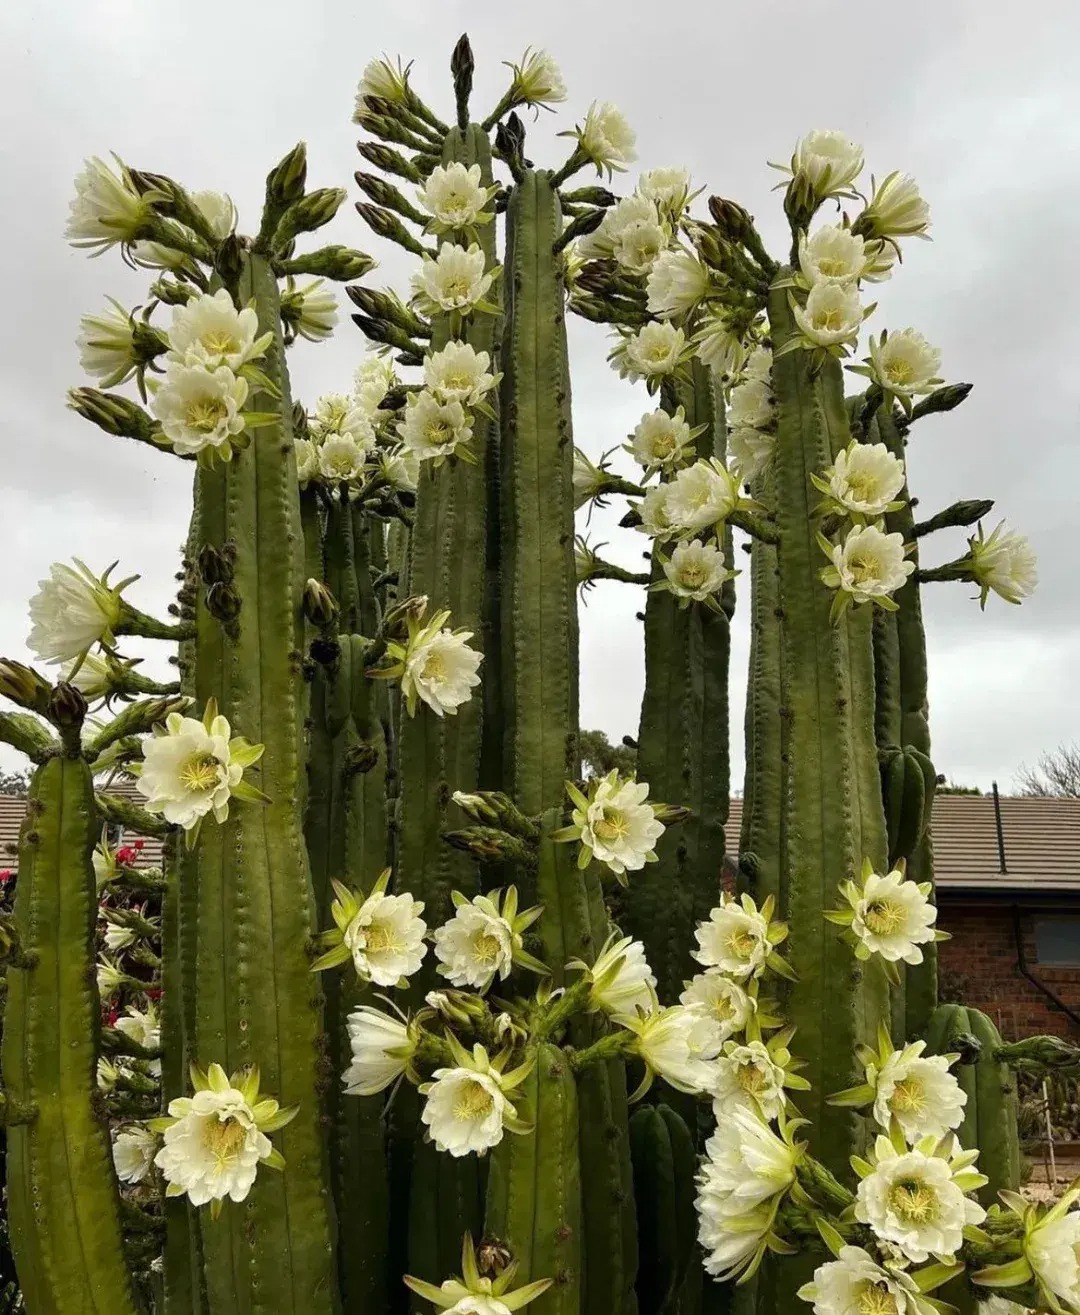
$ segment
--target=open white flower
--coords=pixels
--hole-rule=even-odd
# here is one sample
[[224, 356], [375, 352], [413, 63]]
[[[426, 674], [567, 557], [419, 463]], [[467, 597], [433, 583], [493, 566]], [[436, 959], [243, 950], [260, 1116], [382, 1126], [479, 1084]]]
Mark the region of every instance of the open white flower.
[[729, 467], [741, 482], [751, 484], [766, 470], [772, 459], [777, 441], [775, 434], [743, 426], [730, 429], [727, 438], [727, 452]]
[[421, 915], [425, 906], [406, 893], [388, 896], [378, 885], [364, 901], [343, 930], [343, 943], [350, 953], [358, 977], [379, 986], [395, 986], [418, 971], [426, 952], [425, 939], [427, 927]]
[[363, 446], [370, 447], [375, 443], [375, 433], [370, 416], [355, 396], [342, 393], [326, 393], [318, 398], [314, 411], [309, 417], [309, 427], [314, 439], [319, 442], [331, 435], [347, 435]]
[[633, 224], [622, 231], [615, 243], [613, 254], [618, 264], [632, 275], [644, 276], [649, 274], [661, 253], [665, 252], [670, 240], [670, 232], [667, 226], [657, 218], [649, 222]]
[[873, 519], [882, 515], [893, 506], [904, 486], [906, 475], [903, 461], [891, 453], [884, 443], [867, 444], [854, 441], [847, 448], [840, 451], [822, 478], [812, 477], [815, 486], [828, 494], [837, 507], [855, 515]]
[[941, 363], [941, 351], [931, 345], [923, 335], [912, 328], [882, 334], [880, 340], [872, 335], [869, 342], [870, 356], [870, 375], [882, 388], [901, 399], [909, 399], [914, 396], [932, 391], [942, 381], [938, 374]]
[[854, 604], [885, 601], [904, 584], [915, 568], [914, 563], [906, 558], [903, 538], [900, 533], [885, 533], [876, 523], [852, 527], [841, 544], [831, 544], [823, 538], [820, 543], [831, 559], [833, 565], [822, 570], [822, 581]]
[[738, 484], [720, 461], [700, 459], [691, 466], [680, 470], [670, 482], [665, 510], [671, 523], [681, 531], [691, 533], [711, 528], [727, 518], [738, 502]]
[[861, 172], [864, 161], [863, 149], [838, 130], [812, 130], [798, 142], [791, 161], [790, 170], [796, 181], [803, 180], [809, 187], [818, 201], [834, 195], [849, 195], [851, 185]]
[[613, 934], [605, 944], [593, 965], [588, 970], [592, 984], [589, 991], [588, 1006], [590, 1011], [602, 1011], [608, 1015], [636, 1017], [639, 1012], [648, 1013], [653, 1007], [656, 980], [648, 964], [642, 943], [629, 937], [620, 938]]
[[707, 1272], [724, 1280], [746, 1268], [768, 1238], [778, 1200], [794, 1183], [800, 1152], [775, 1132], [756, 1113], [736, 1108], [717, 1128], [708, 1141], [698, 1178], [698, 1193], [695, 1204], [699, 1219], [699, 1240], [706, 1253], [704, 1265]]
[[175, 272], [183, 272], [190, 276], [196, 276], [198, 272], [198, 263], [185, 252], [160, 242], [149, 240], [139, 240], [130, 244], [129, 255], [136, 265], [144, 268]]
[[405, 657], [401, 685], [409, 714], [414, 716], [417, 699], [428, 705], [439, 717], [456, 714], [458, 707], [472, 698], [472, 690], [481, 683], [478, 669], [484, 655], [470, 647], [467, 641], [473, 636], [471, 631], [452, 631], [442, 625], [450, 614], [443, 612], [410, 641]]
[[511, 93], [513, 99], [517, 104], [546, 105], [564, 102], [568, 96], [560, 69], [554, 59], [545, 49], [526, 49], [519, 65], [510, 65], [514, 75]]
[[743, 1031], [757, 1010], [757, 1002], [737, 981], [718, 970], [713, 969], [699, 974], [689, 981], [680, 996], [680, 1003], [697, 1009], [708, 1019], [711, 1030], [710, 1043], [718, 1053], [725, 1042]]
[[104, 935], [105, 948], [114, 953], [126, 949], [136, 943], [137, 936], [134, 930], [130, 927], [109, 922], [106, 927]]
[[110, 298], [111, 307], [101, 315], [84, 315], [80, 321], [80, 334], [77, 341], [80, 352], [80, 364], [85, 373], [101, 380], [102, 388], [111, 388], [126, 381], [134, 375], [140, 363], [140, 357], [135, 345], [136, 324], [131, 314], [118, 302]]
[[163, 1145], [154, 1159], [167, 1181], [167, 1197], [186, 1194], [193, 1205], [219, 1204], [227, 1197], [238, 1203], [247, 1197], [262, 1162], [281, 1168], [285, 1162], [273, 1148], [266, 1133], [282, 1127], [295, 1116], [296, 1108], [281, 1109], [273, 1099], [259, 1099], [257, 1070], [228, 1077], [218, 1064], [212, 1064], [205, 1075], [195, 1072], [195, 1095], [170, 1101], [167, 1119], [163, 1120]]
[[294, 443], [298, 482], [302, 488], [306, 487], [310, 482], [319, 477], [319, 449], [314, 443], [306, 439], [297, 439]]
[[366, 452], [351, 436], [345, 434], [331, 434], [318, 449], [318, 466], [320, 475], [327, 481], [338, 482], [349, 482], [357, 480], [363, 474]]
[[870, 238], [893, 240], [908, 236], [926, 237], [930, 222], [930, 208], [921, 195], [915, 178], [897, 171], [888, 175], [875, 187], [869, 206], [857, 217], [855, 229]]
[[227, 194], [209, 190], [200, 190], [190, 194], [192, 202], [203, 216], [216, 237], [223, 240], [234, 231], [237, 221], [237, 210], [232, 198]]
[[721, 311], [706, 316], [693, 338], [695, 353], [699, 360], [721, 377], [730, 377], [738, 371], [745, 357], [745, 347], [741, 338], [732, 330], [730, 322], [725, 313]]
[[636, 189], [637, 194], [652, 200], [664, 214], [670, 217], [673, 222], [680, 218], [689, 200], [691, 188], [691, 178], [688, 170], [680, 167], [660, 167], [641, 174]]
[[1002, 520], [986, 538], [980, 524], [978, 536], [969, 540], [971, 571], [981, 590], [981, 601], [983, 606], [991, 589], [1006, 601], [1016, 605], [1033, 593], [1037, 585], [1037, 558], [1026, 537], [1017, 532], [1008, 530]]
[[1024, 1254], [1043, 1292], [1050, 1293], [1060, 1301], [1067, 1304], [1067, 1309], [1080, 1310], [1080, 1211], [1062, 1212], [1054, 1206], [1044, 1217], [1033, 1220], [1025, 1229]]
[[682, 329], [666, 322], [650, 321], [635, 334], [625, 337], [611, 354], [610, 359], [622, 377], [635, 381], [640, 379], [657, 380], [673, 374], [685, 357], [686, 339]]
[[888, 962], [904, 961], [909, 964], [920, 964], [924, 958], [920, 945], [934, 941], [937, 910], [919, 883], [905, 879], [902, 871], [893, 870], [884, 875], [871, 872], [865, 876], [858, 897], [853, 903], [854, 915], [852, 930], [864, 949], [871, 954], [879, 954]]
[[354, 396], [362, 411], [371, 419], [374, 413], [385, 399], [389, 391], [399, 383], [391, 357], [371, 354], [358, 366], [354, 374]]
[[784, 1084], [785, 1070], [775, 1059], [762, 1041], [752, 1041], [740, 1045], [728, 1040], [715, 1062], [714, 1110], [718, 1123], [728, 1118], [735, 1109], [751, 1110], [769, 1122], [778, 1118], [785, 1106]]
[[925, 1042], [918, 1041], [888, 1055], [883, 1063], [869, 1065], [866, 1079], [875, 1089], [873, 1112], [878, 1123], [887, 1130], [895, 1117], [909, 1145], [929, 1135], [939, 1138], [960, 1126], [963, 1120], [967, 1096], [950, 1070], [949, 1058], [942, 1055], [924, 1055]]
[[437, 258], [425, 257], [422, 268], [412, 279], [414, 301], [423, 312], [430, 314], [453, 311], [468, 313], [485, 297], [493, 281], [494, 273], [485, 271], [485, 253], [475, 242], [467, 248], [454, 243], [444, 242], [439, 249]]
[[866, 243], [866, 252], [868, 263], [863, 273], [863, 281], [882, 282], [890, 279], [899, 256], [898, 249], [894, 243], [880, 240], [873, 240]]
[[408, 1025], [392, 1015], [369, 1006], [361, 1006], [348, 1015], [346, 1025], [350, 1043], [352, 1059], [342, 1078], [347, 1095], [370, 1096], [378, 1094], [394, 1083], [406, 1070], [416, 1049], [416, 1041]]
[[680, 1005], [660, 1009], [650, 987], [653, 1005], [650, 1012], [635, 1016], [620, 1015], [616, 1020], [620, 1025], [635, 1034], [634, 1052], [646, 1065], [646, 1077], [635, 1096], [647, 1090], [654, 1076], [658, 1076], [675, 1089], [690, 1094], [701, 1094], [711, 1091], [715, 1082], [715, 1055], [707, 1048], [712, 1032], [700, 1010]]
[[74, 566], [54, 562], [49, 569], [49, 577], [38, 582], [38, 589], [28, 605], [32, 626], [26, 644], [40, 660], [53, 664], [75, 661], [92, 646], [102, 642], [111, 646], [114, 641], [113, 631], [123, 614], [122, 591], [136, 576], [115, 587], [108, 585], [108, 571], [99, 579], [83, 563], [75, 559]]
[[116, 1020], [115, 1028], [140, 1046], [147, 1049], [154, 1049], [160, 1046], [161, 1038], [159, 1017], [153, 1002], [148, 1002], [145, 1011], [131, 1006]]
[[424, 380], [426, 388], [443, 403], [459, 402], [464, 406], [472, 406], [484, 398], [499, 381], [489, 370], [491, 359], [487, 352], [478, 352], [468, 343], [454, 339], [439, 351], [427, 357], [424, 364]]
[[652, 265], [647, 284], [647, 306], [649, 313], [666, 319], [689, 314], [709, 292], [711, 281], [709, 271], [697, 255], [680, 247], [661, 251]]
[[242, 410], [248, 395], [248, 382], [224, 365], [211, 370], [199, 365], [190, 366], [174, 362], [168, 367], [164, 380], [154, 390], [151, 406], [175, 452], [182, 455], [196, 455], [210, 447], [228, 459], [231, 454], [230, 441], [243, 431], [245, 422]]
[[482, 183], [482, 172], [479, 163], [468, 166], [461, 162], [455, 161], [447, 165], [437, 165], [417, 192], [422, 206], [434, 218], [436, 231], [465, 229], [480, 222], [491, 193]]
[[84, 168], [75, 181], [76, 194], [71, 203], [65, 236], [74, 247], [90, 249], [95, 255], [121, 242], [130, 242], [145, 231], [152, 212], [149, 202], [137, 193], [121, 164], [118, 176], [100, 158], [92, 157], [84, 162]]
[[814, 346], [831, 347], [849, 344], [856, 339], [864, 317], [857, 283], [818, 282], [811, 288], [805, 306], [794, 305], [794, 317], [805, 341]]
[[363, 111], [365, 102], [369, 97], [387, 101], [392, 104], [403, 105], [408, 99], [408, 75], [411, 65], [402, 67], [400, 57], [394, 64], [385, 54], [382, 58], [372, 59], [365, 67], [358, 87], [355, 120]]
[[719, 905], [712, 909], [708, 920], [700, 924], [695, 933], [699, 948], [692, 952], [693, 957], [706, 968], [717, 969], [740, 981], [760, 975], [773, 948], [769, 938], [769, 923], [767, 915], [758, 909], [748, 895], [738, 899], [726, 896]]
[[820, 283], [838, 283], [845, 284], [858, 280], [862, 275], [867, 263], [864, 239], [839, 223], [822, 227], [810, 236], [802, 235], [799, 245], [799, 265], [806, 283], [812, 287]]
[[405, 448], [414, 454], [419, 461], [433, 460], [440, 463], [472, 439], [472, 429], [467, 413], [459, 401], [442, 402], [432, 393], [425, 390], [410, 396], [404, 419], [396, 428]]
[[415, 453], [409, 449], [402, 446], [391, 450], [380, 449], [378, 456], [378, 467], [380, 476], [393, 488], [400, 491], [415, 492], [418, 486], [419, 470], [419, 459]]
[[804, 1285], [797, 1294], [803, 1301], [812, 1302], [814, 1315], [933, 1315], [935, 1308], [927, 1302], [913, 1278], [900, 1268], [884, 1269], [862, 1248], [848, 1245], [841, 1248], [838, 1259], [823, 1264], [815, 1270], [812, 1282]]
[[648, 801], [648, 783], [620, 777], [616, 769], [593, 784], [585, 809], [577, 808], [573, 814], [574, 823], [580, 827], [580, 838], [584, 851], [618, 875], [641, 869], [647, 861], [655, 861], [655, 845], [665, 829]]
[[964, 1226], [981, 1224], [987, 1212], [964, 1193], [986, 1183], [986, 1178], [970, 1168], [978, 1153], [951, 1154], [951, 1146], [937, 1144], [935, 1138], [926, 1138], [912, 1149], [899, 1153], [886, 1136], [876, 1138], [874, 1167], [858, 1185], [855, 1218], [871, 1227], [879, 1241], [894, 1243], [912, 1263], [923, 1263], [931, 1257], [952, 1257], [962, 1245]]
[[318, 278], [302, 286], [296, 286], [290, 277], [286, 290], [282, 295], [282, 319], [300, 336], [311, 342], [323, 341], [331, 336], [338, 319], [338, 301], [332, 290], [324, 286], [327, 280]]
[[118, 1178], [125, 1183], [136, 1184], [144, 1180], [151, 1171], [158, 1146], [158, 1138], [151, 1130], [140, 1123], [125, 1127], [114, 1136], [112, 1149], [113, 1159]]
[[599, 227], [592, 233], [584, 236], [577, 242], [577, 252], [583, 260], [614, 258], [616, 246], [628, 231], [639, 225], [653, 226], [661, 222], [657, 205], [645, 196], [633, 194], [619, 200], [605, 212]]
[[96, 973], [96, 981], [99, 994], [103, 1001], [112, 996], [127, 980], [127, 976], [119, 966], [117, 962], [103, 956], [97, 960]]
[[632, 440], [628, 449], [648, 473], [661, 469], [671, 469], [680, 466], [691, 450], [692, 438], [691, 429], [685, 418], [684, 408], [679, 406], [673, 416], [660, 407], [644, 415], [633, 431]]
[[525, 1130], [517, 1120], [509, 1094], [527, 1075], [532, 1066], [530, 1062], [509, 1073], [503, 1072], [504, 1055], [491, 1060], [483, 1046], [476, 1044], [470, 1054], [451, 1038], [450, 1043], [457, 1065], [435, 1070], [432, 1081], [422, 1084], [419, 1089], [427, 1098], [421, 1116], [437, 1148], [456, 1158], [472, 1153], [483, 1154], [501, 1141], [505, 1130], [520, 1132]]
[[640, 521], [636, 528], [660, 541], [673, 537], [678, 531], [678, 527], [672, 524], [669, 508], [670, 483], [663, 483], [648, 490], [638, 505]]
[[622, 113], [613, 104], [606, 102], [593, 102], [588, 111], [583, 126], [576, 132], [582, 152], [596, 165], [598, 173], [605, 171], [610, 175], [615, 171], [624, 171], [624, 167], [636, 159], [636, 137]]
[[496, 977], [504, 981], [513, 967], [514, 930], [509, 920], [501, 914], [488, 897], [482, 895], [469, 902], [457, 903], [454, 918], [436, 930], [434, 937], [435, 953], [440, 962], [439, 972], [455, 986], [486, 992]]
[[771, 385], [772, 379], [773, 356], [770, 347], [763, 345], [757, 345], [747, 355], [744, 368], [745, 377]]
[[680, 542], [669, 559], [663, 563], [665, 579], [663, 586], [680, 600], [702, 602], [714, 595], [733, 574], [727, 567], [724, 556], [714, 543], [704, 543], [698, 539], [688, 542]]
[[728, 423], [732, 428], [745, 427], [766, 430], [775, 424], [776, 416], [776, 405], [770, 384], [753, 378], [747, 378], [731, 390], [727, 412]]
[[217, 713], [216, 702], [209, 700], [202, 721], [173, 712], [143, 743], [143, 763], [136, 784], [145, 801], [145, 809], [190, 832], [211, 812], [219, 823], [227, 819], [231, 796], [252, 800], [262, 799], [261, 795], [242, 781], [244, 770], [262, 757], [263, 745], [251, 745], [241, 737], [232, 737], [229, 721]]
[[188, 366], [202, 366], [209, 371], [225, 365], [235, 373], [247, 362], [262, 355], [272, 340], [271, 333], [258, 336], [258, 317], [254, 307], [236, 308], [229, 292], [223, 288], [212, 294], [202, 294], [192, 298], [185, 305], [173, 307], [172, 322], [168, 334], [170, 349], [169, 360]]

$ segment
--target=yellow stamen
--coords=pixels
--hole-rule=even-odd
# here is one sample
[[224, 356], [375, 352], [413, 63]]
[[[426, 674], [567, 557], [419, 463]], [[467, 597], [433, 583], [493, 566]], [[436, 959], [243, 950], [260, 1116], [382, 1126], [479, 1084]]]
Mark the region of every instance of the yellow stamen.
[[622, 838], [627, 834], [628, 826], [624, 814], [619, 810], [612, 809], [605, 812], [602, 818], [594, 824], [593, 830], [598, 838], [605, 842], [611, 842]]
[[490, 1092], [479, 1082], [469, 1081], [460, 1087], [453, 1109], [454, 1115], [457, 1119], [472, 1121], [486, 1116], [493, 1108], [494, 1100]]
[[482, 963], [493, 963], [499, 957], [502, 947], [501, 943], [496, 936], [485, 933], [475, 938], [472, 944], [474, 954]]
[[923, 1224], [930, 1222], [935, 1218], [938, 1208], [937, 1196], [931, 1188], [917, 1179], [899, 1181], [893, 1186], [888, 1197], [890, 1208], [906, 1223]]
[[203, 1135], [205, 1144], [221, 1165], [225, 1164], [236, 1156], [245, 1143], [247, 1130], [238, 1120], [228, 1118], [224, 1120], [216, 1119], [208, 1122], [204, 1127]]
[[878, 899], [868, 904], [863, 915], [863, 920], [870, 931], [876, 935], [889, 935], [902, 928], [906, 920], [905, 910], [900, 904], [884, 899]]
[[894, 1110], [905, 1113], [918, 1113], [924, 1109], [926, 1102], [925, 1093], [921, 1085], [916, 1079], [908, 1078], [896, 1084], [889, 1103]]
[[186, 790], [194, 792], [205, 792], [215, 788], [219, 782], [221, 764], [214, 756], [206, 754], [199, 754], [190, 759], [180, 768], [179, 777]]
[[859, 1315], [897, 1315], [898, 1309], [895, 1297], [883, 1286], [876, 1283], [871, 1283], [858, 1295], [856, 1308]]
[[217, 398], [203, 398], [190, 403], [187, 410], [187, 419], [190, 427], [200, 432], [209, 433], [214, 431], [220, 422], [227, 414], [227, 408], [224, 402]]

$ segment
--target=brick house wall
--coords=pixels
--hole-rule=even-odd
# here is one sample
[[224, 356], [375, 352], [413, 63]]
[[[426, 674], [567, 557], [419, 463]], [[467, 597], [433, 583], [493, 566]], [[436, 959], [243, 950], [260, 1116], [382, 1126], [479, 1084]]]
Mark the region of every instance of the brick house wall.
[[[940, 991], [942, 999], [970, 1004], [992, 1017], [1005, 1038], [1011, 1040], [1038, 1034], [1053, 1034], [1080, 1042], [1080, 1026], [1021, 973], [1016, 944], [1013, 905], [971, 896], [939, 892], [939, 925], [954, 938], [939, 945]], [[1077, 917], [1075, 912], [1029, 905], [1021, 907], [1020, 924], [1025, 961], [1030, 972], [1067, 1005], [1080, 1015], [1080, 964], [1069, 966], [1039, 962], [1036, 921]]]

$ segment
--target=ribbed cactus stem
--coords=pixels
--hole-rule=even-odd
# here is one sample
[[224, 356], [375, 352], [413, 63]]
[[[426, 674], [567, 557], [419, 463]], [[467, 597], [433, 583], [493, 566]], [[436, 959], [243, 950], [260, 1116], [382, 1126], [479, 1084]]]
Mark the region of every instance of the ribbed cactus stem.
[[248, 1062], [260, 1065], [263, 1087], [300, 1112], [279, 1138], [287, 1166], [282, 1175], [262, 1172], [243, 1206], [228, 1205], [214, 1227], [202, 1228], [209, 1311], [241, 1315], [275, 1312], [331, 1312], [336, 1309], [333, 1237], [318, 1084], [322, 1025], [318, 983], [310, 970], [309, 943], [313, 928], [312, 890], [297, 806], [303, 791], [300, 738], [303, 702], [300, 644], [304, 560], [288, 381], [284, 364], [276, 278], [263, 259], [245, 255], [235, 293], [238, 305], [255, 304], [261, 331], [275, 334], [263, 367], [282, 395], [256, 394], [253, 405], [280, 414], [280, 423], [259, 430], [249, 446], [226, 465], [200, 469], [197, 479], [197, 522], [201, 543], [232, 560], [233, 586], [242, 603], [235, 622], [222, 624], [199, 602], [195, 692], [200, 708], [214, 697], [236, 733], [265, 746], [259, 780], [270, 804], [235, 804], [225, 825], [205, 824], [197, 846], [192, 1058], [204, 1065], [219, 1061], [229, 1072]]
[[[650, 797], [691, 808], [691, 817], [679, 827], [669, 828], [657, 844], [658, 861], [635, 873], [622, 900], [626, 930], [644, 943], [662, 1004], [676, 1004], [684, 981], [694, 974], [694, 929], [718, 900], [725, 845], [724, 829], [730, 792], [727, 685], [730, 644], [730, 617], [699, 604], [683, 607], [669, 591], [650, 591], [645, 608], [645, 686], [639, 735], [638, 777], [649, 784]], [[688, 425], [705, 427], [697, 440], [697, 456], [724, 458], [726, 446], [723, 404], [713, 373], [695, 359], [690, 367], [692, 377], [664, 396], [664, 408], [671, 412], [682, 405]], [[652, 578], [664, 579], [662, 565], [654, 560]]]
[[780, 538], [777, 550], [787, 776], [784, 792], [780, 884], [783, 914], [791, 925], [790, 959], [799, 983], [786, 993], [785, 1014], [797, 1030], [791, 1047], [806, 1062], [811, 1089], [798, 1102], [814, 1130], [814, 1152], [832, 1171], [846, 1172], [849, 1156], [863, 1144], [864, 1132], [851, 1112], [827, 1105], [826, 1097], [852, 1083], [855, 1045], [871, 1041], [888, 1008], [888, 985], [879, 963], [861, 966], [822, 913], [837, 906], [839, 882], [857, 878], [865, 857], [881, 872], [885, 859], [885, 836], [874, 728], [870, 607], [850, 611], [835, 625], [830, 618], [832, 594], [819, 577], [825, 558], [816, 540], [816, 494], [809, 477], [824, 470], [850, 439], [840, 365], [831, 357], [816, 371], [809, 351], [782, 352], [795, 329], [786, 288], [771, 290], [768, 311], [774, 348], [773, 387], [778, 409], [778, 431], [774, 464], [775, 505]]
[[6, 1131], [6, 1205], [11, 1241], [26, 1310], [65, 1315], [135, 1315], [136, 1305], [123, 1255], [117, 1187], [108, 1132], [97, 1107], [96, 1069], [100, 1005], [94, 979], [94, 937], [97, 914], [96, 881], [90, 858], [99, 833], [91, 772], [84, 760], [64, 749], [51, 756], [33, 775], [20, 843], [15, 919], [22, 951], [21, 966], [8, 967], [2, 1056], [3, 1082], [7, 1106], [27, 1112], [25, 1121], [12, 1121]]

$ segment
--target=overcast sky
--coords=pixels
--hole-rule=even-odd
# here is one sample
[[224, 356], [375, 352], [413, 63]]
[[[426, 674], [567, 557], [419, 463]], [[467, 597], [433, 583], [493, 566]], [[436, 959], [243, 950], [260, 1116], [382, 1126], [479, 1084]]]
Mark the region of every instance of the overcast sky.
[[[81, 381], [75, 342], [80, 314], [101, 310], [108, 294], [134, 306], [147, 286], [112, 254], [91, 261], [62, 241], [72, 181], [86, 155], [116, 152], [132, 165], [166, 173], [192, 188], [227, 190], [238, 202], [243, 232], [256, 229], [266, 169], [301, 137], [309, 146], [309, 185], [354, 186], [356, 128], [349, 123], [356, 83], [366, 59], [383, 51], [415, 60], [414, 85], [445, 118], [452, 115], [447, 59], [460, 31], [469, 30], [478, 61], [474, 107], [482, 117], [507, 84], [500, 60], [518, 60], [527, 44], [547, 47], [561, 64], [571, 100], [530, 130], [529, 153], [537, 163], [558, 165], [569, 147], [553, 133], [578, 121], [593, 98], [616, 101], [638, 131], [639, 166], [688, 165], [696, 183], [746, 204], [778, 254], [784, 251], [782, 214], [766, 159], [787, 159], [798, 136], [815, 126], [841, 129], [865, 145], [868, 173], [913, 172], [932, 206], [934, 242], [907, 244], [904, 266], [882, 290], [871, 328], [916, 326], [943, 349], [945, 377], [976, 385], [962, 410], [918, 425], [910, 449], [911, 484], [927, 512], [960, 497], [997, 497], [996, 512], [1030, 535], [1040, 557], [1040, 591], [1020, 609], [992, 598], [982, 616], [964, 584], [927, 589], [933, 731], [938, 769], [966, 784], [1010, 783], [1019, 764], [1080, 733], [1077, 518], [1080, 286], [1080, 11], [1073, 0], [1042, 0], [1021, 10], [1004, 0], [910, 0], [901, 8], [824, 0], [761, 0], [739, 6], [687, 0], [678, 8], [633, 0], [601, 5], [574, 0], [353, 4], [324, 0], [185, 0], [57, 0], [49, 6], [11, 2], [0, 10], [0, 101], [6, 310], [1, 331], [4, 568], [0, 576], [0, 653], [25, 658], [26, 601], [51, 561], [78, 555], [98, 570], [119, 557], [122, 574], [143, 573], [129, 597], [151, 611], [167, 603], [189, 512], [190, 466], [102, 433], [64, 409], [65, 388]], [[600, 584], [582, 614], [583, 722], [618, 736], [636, 730], [642, 682], [640, 596], [627, 586]], [[623, 440], [648, 401], [606, 367], [604, 332], [577, 322], [571, 327], [576, 442], [593, 456]], [[311, 404], [320, 392], [347, 387], [364, 344], [345, 314], [334, 341], [293, 349], [294, 393]], [[599, 513], [592, 528], [620, 561], [634, 565], [642, 543]], [[741, 727], [746, 655], [744, 599], [733, 654], [733, 727]], [[374, 249], [350, 204], [324, 232], [326, 239]], [[403, 283], [410, 266], [397, 250], [378, 250], [383, 266], [366, 281]], [[960, 531], [924, 546], [925, 561], [942, 561], [964, 550]], [[741, 743], [732, 756], [739, 785]], [[17, 761], [0, 745], [0, 764]]]

